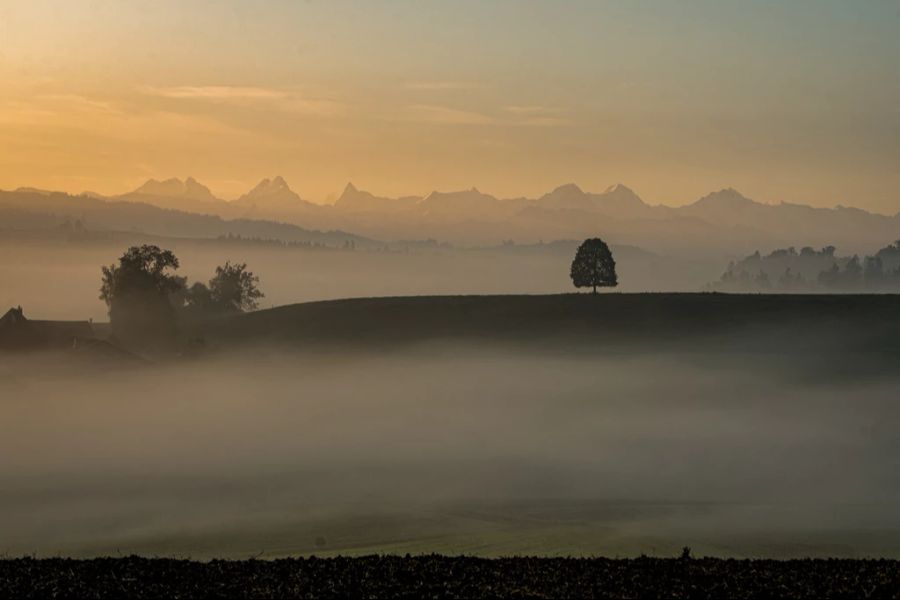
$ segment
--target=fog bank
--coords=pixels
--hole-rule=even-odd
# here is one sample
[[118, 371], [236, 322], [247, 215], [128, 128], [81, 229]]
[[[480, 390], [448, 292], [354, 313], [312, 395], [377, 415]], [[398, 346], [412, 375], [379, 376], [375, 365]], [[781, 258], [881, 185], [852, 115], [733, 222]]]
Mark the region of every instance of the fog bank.
[[[108, 372], [67, 370], [29, 358], [4, 362], [0, 376], [0, 455], [14, 458], [0, 463], [0, 524], [5, 552], [85, 554], [134, 551], [212, 556], [405, 549], [504, 553], [638, 553], [690, 543], [722, 554], [747, 555], [765, 541], [770, 551], [790, 556], [818, 536], [807, 552], [884, 553], [900, 543], [900, 512], [895, 508], [900, 489], [895, 467], [900, 407], [896, 407], [897, 380], [831, 382], [828, 386], [742, 357], [714, 364], [653, 355], [562, 357], [490, 352], [457, 345], [347, 358], [265, 352]], [[888, 550], [861, 533], [877, 527]]]

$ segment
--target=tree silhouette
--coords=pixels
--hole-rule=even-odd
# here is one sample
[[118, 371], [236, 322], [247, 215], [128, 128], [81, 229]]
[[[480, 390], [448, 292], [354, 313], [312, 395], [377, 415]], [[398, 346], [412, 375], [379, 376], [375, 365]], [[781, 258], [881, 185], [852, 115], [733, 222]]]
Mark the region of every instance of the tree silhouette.
[[863, 268], [860, 263], [859, 255], [854, 255], [847, 263], [841, 273], [841, 277], [842, 283], [845, 289], [854, 289], [858, 287], [862, 280], [863, 274]]
[[118, 263], [102, 268], [102, 279], [99, 297], [107, 304], [113, 333], [117, 339], [129, 345], [148, 346], [162, 346], [174, 342], [176, 325], [174, 305], [172, 299], [182, 291], [186, 280], [169, 273], [179, 268], [179, 261], [172, 252], [153, 245], [131, 246], [120, 258]]
[[185, 304], [188, 309], [192, 309], [198, 311], [211, 311], [213, 305], [211, 292], [206, 284], [200, 282], [196, 282], [185, 291]]
[[576, 288], [593, 287], [593, 293], [597, 294], [597, 287], [614, 287], [618, 284], [615, 266], [615, 262], [607, 244], [599, 238], [592, 238], [584, 241], [577, 250], [576, 255], [571, 265], [570, 276]]
[[885, 279], [883, 263], [880, 257], [876, 256], [866, 256], [863, 270], [863, 279], [865, 287], [869, 290], [877, 289], [883, 286]]
[[836, 261], [829, 269], [821, 271], [818, 276], [818, 283], [824, 287], [829, 288], [834, 288], [839, 285], [840, 277], [840, 269]]
[[217, 267], [215, 275], [209, 282], [209, 293], [212, 306], [216, 309], [228, 312], [239, 312], [258, 309], [258, 299], [265, 297], [258, 287], [259, 277], [246, 269], [246, 263], [232, 265], [229, 261], [223, 266]]

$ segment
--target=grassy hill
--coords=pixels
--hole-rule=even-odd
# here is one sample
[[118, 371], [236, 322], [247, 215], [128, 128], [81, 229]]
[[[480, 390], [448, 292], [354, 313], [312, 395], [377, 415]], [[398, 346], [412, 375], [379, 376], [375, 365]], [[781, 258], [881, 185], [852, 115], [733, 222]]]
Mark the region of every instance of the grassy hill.
[[517, 296], [461, 296], [366, 298], [296, 304], [214, 321], [205, 325], [203, 335], [214, 344], [276, 343], [317, 348], [332, 346], [381, 347], [436, 341], [464, 341], [521, 345], [525, 347], [619, 349], [652, 348], [705, 351], [712, 348], [745, 351], [773, 351], [900, 352], [900, 295], [763, 295], [701, 294], [618, 294], [614, 293]]

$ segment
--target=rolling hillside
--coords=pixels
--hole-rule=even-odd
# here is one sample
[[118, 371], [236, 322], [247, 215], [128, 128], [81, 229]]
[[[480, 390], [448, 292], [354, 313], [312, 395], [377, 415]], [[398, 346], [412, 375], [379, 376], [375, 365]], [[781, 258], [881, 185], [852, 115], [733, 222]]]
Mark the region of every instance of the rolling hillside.
[[742, 295], [720, 294], [623, 294], [518, 296], [467, 296], [367, 298], [308, 303], [281, 307], [214, 321], [205, 326], [204, 334], [211, 342], [222, 345], [262, 343], [284, 344], [312, 349], [335, 347], [389, 347], [414, 343], [463, 341], [506, 344], [563, 351], [576, 349], [657, 351], [676, 348], [682, 351], [747, 351], [777, 354], [841, 352], [900, 353], [900, 297], [892, 295]]

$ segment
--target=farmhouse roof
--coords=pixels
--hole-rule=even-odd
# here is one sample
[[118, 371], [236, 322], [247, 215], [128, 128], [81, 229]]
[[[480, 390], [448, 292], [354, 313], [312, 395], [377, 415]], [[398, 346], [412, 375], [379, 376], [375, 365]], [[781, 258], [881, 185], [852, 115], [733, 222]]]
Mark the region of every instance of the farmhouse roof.
[[0, 320], [0, 343], [5, 343], [9, 345], [57, 345], [70, 344], [77, 339], [91, 339], [95, 337], [91, 323], [87, 321], [62, 321], [30, 320], [26, 318], [21, 307], [16, 307], [10, 309]]

